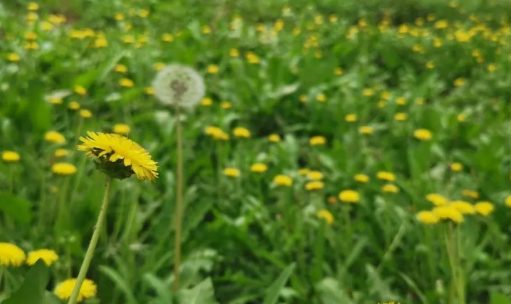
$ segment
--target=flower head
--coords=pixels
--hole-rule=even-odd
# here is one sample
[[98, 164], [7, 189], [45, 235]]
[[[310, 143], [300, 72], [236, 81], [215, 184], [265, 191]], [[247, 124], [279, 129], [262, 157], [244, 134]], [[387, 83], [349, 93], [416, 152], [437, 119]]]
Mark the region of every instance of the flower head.
[[268, 168], [266, 164], [260, 163], [254, 163], [250, 168], [251, 171], [254, 172], [258, 173], [262, 173], [266, 172]]
[[358, 192], [353, 190], [344, 190], [340, 192], [338, 196], [341, 201], [347, 203], [358, 203], [360, 200], [360, 196]]
[[130, 130], [131, 130], [129, 126], [130, 125], [124, 124], [115, 124], [113, 128], [113, 132], [120, 135], [125, 135], [129, 134]]
[[57, 158], [62, 158], [68, 155], [68, 151], [65, 149], [57, 149], [56, 151], [55, 149], [54, 156]]
[[454, 208], [463, 214], [474, 214], [477, 212], [476, 211], [473, 205], [468, 202], [459, 200], [455, 201], [453, 201], [448, 205], [453, 208]]
[[10, 266], [17, 267], [21, 266], [24, 262], [26, 258], [26, 256], [23, 250], [17, 246], [13, 244], [9, 243], [0, 242], [0, 266]]
[[322, 219], [329, 225], [331, 225], [333, 223], [334, 219], [333, 215], [327, 210], [325, 209], [320, 209], [317, 214], [318, 218]]
[[413, 136], [419, 140], [423, 141], [427, 141], [431, 140], [432, 136], [432, 132], [426, 129], [418, 129], [414, 131]]
[[[72, 278], [64, 281], [58, 284], [54, 290], [54, 294], [59, 298], [63, 300], [69, 299], [76, 284], [76, 279]], [[85, 279], [80, 289], [77, 301], [81, 303], [84, 299], [91, 298], [95, 296], [97, 292], [97, 287], [93, 281], [88, 279]]]
[[450, 205], [445, 205], [447, 206], [438, 206], [433, 209], [432, 212], [441, 219], [444, 220], [449, 220], [455, 223], [461, 223], [463, 220], [463, 214], [457, 210], [457, 209]]
[[479, 197], [479, 193], [476, 191], [468, 189], [463, 189], [461, 193], [464, 197], [468, 197], [474, 199], [478, 199]]
[[450, 165], [450, 169], [455, 172], [459, 172], [463, 170], [463, 165], [461, 163], [455, 162]]
[[377, 177], [378, 179], [391, 182], [395, 181], [396, 178], [394, 174], [390, 172], [384, 171], [381, 171], [377, 172]]
[[507, 207], [511, 207], [511, 195], [510, 195], [508, 196], [507, 196], [505, 200], [505, 204]]
[[92, 116], [92, 114], [90, 110], [86, 109], [81, 109], [79, 113], [82, 118], [91, 118]]
[[292, 186], [293, 182], [292, 178], [288, 176], [280, 174], [274, 177], [273, 182], [277, 185], [281, 186], [290, 187]]
[[151, 159], [151, 155], [142, 147], [133, 141], [123, 136], [116, 134], [107, 134], [99, 132], [87, 132], [88, 137], [79, 137], [82, 144], [78, 146], [78, 150], [87, 152], [87, 156], [95, 158], [97, 167], [110, 176], [114, 178], [124, 179], [134, 174], [141, 180], [148, 179], [151, 181], [158, 177], [157, 167], [157, 163]]
[[320, 171], [311, 170], [313, 171], [307, 171], [307, 178], [310, 180], [322, 180], [324, 176], [323, 175]]
[[314, 136], [310, 138], [309, 143], [312, 146], [316, 146], [325, 145], [326, 143], [326, 138], [322, 136]]
[[399, 188], [396, 185], [392, 184], [388, 183], [390, 184], [386, 184], [382, 187], [382, 191], [386, 193], [397, 193], [399, 192]]
[[230, 177], [239, 177], [240, 175], [240, 171], [236, 168], [225, 168], [223, 172], [224, 175]]
[[440, 219], [434, 212], [430, 211], [420, 211], [416, 216], [417, 220], [422, 223], [427, 224], [433, 224], [438, 223]]
[[368, 176], [364, 174], [357, 174], [354, 176], [354, 180], [359, 182], [362, 183], [366, 183], [370, 180], [369, 176]]
[[272, 134], [268, 136], [268, 139], [270, 142], [277, 143], [281, 141], [281, 137], [277, 134]]
[[363, 126], [359, 128], [359, 133], [366, 135], [370, 135], [373, 134], [373, 127], [369, 126]]
[[56, 163], [51, 168], [53, 173], [57, 175], [66, 176], [72, 175], [76, 173], [77, 169], [73, 164], [67, 163]]
[[1, 155], [3, 161], [9, 163], [17, 162], [20, 160], [20, 156], [17, 152], [11, 151], [3, 151]]
[[55, 131], [50, 131], [45, 134], [45, 140], [48, 142], [57, 144], [61, 144], [66, 142], [66, 140], [64, 136], [60, 133]]
[[47, 266], [49, 266], [55, 262], [59, 260], [59, 256], [57, 255], [55, 251], [47, 249], [39, 249], [41, 250], [37, 250], [29, 252], [28, 255], [26, 263], [29, 265], [33, 265], [40, 259], [44, 261]]
[[426, 200], [427, 200], [436, 206], [443, 206], [448, 204], [449, 202], [449, 200], [445, 197], [439, 194], [435, 193], [431, 193], [426, 196]]
[[189, 67], [177, 64], [172, 64], [159, 71], [154, 80], [152, 86], [154, 89], [154, 93], [161, 103], [167, 105], [173, 105], [180, 104], [178, 106], [190, 108], [196, 106], [204, 96], [205, 92], [205, 87], [203, 79], [200, 74], [193, 69]]
[[486, 217], [487, 216], [489, 216], [494, 210], [494, 206], [491, 202], [485, 201], [480, 202], [476, 203], [474, 207], [476, 212]]
[[357, 120], [357, 115], [355, 114], [347, 114], [345, 117], [345, 121], [348, 122], [356, 122]]
[[250, 131], [247, 129], [243, 127], [236, 127], [233, 131], [234, 136], [240, 138], [249, 138], [251, 135]]
[[322, 181], [318, 180], [314, 180], [314, 181], [309, 182], [305, 184], [305, 186], [306, 190], [311, 191], [316, 190], [320, 190], [324, 188], [324, 184]]

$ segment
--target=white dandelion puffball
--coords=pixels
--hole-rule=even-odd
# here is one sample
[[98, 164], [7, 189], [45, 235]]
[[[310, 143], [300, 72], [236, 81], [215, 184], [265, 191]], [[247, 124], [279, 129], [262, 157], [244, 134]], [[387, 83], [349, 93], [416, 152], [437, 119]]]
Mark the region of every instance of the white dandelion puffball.
[[189, 108], [193, 107], [198, 104], [205, 94], [205, 85], [202, 77], [198, 72], [191, 68], [180, 64], [172, 64], [167, 66], [158, 72], [152, 84], [154, 89], [154, 93], [161, 103], [167, 105], [175, 105], [179, 103], [179, 106]]

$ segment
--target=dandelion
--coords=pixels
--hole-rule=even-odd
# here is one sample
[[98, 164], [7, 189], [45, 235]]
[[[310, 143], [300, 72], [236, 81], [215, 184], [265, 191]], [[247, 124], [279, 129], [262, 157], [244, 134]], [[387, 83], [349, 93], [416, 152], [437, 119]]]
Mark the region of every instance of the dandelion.
[[317, 214], [318, 218], [322, 219], [329, 225], [330, 225], [334, 222], [334, 218], [332, 214], [327, 210], [325, 209], [320, 209]]
[[476, 191], [471, 190], [467, 189], [463, 189], [461, 192], [462, 196], [474, 199], [478, 199], [479, 197], [479, 193]]
[[407, 120], [408, 116], [406, 113], [396, 113], [394, 116], [394, 120], [399, 121], [403, 121]]
[[307, 96], [305, 95], [301, 95], [299, 96], [299, 100], [301, 103], [305, 103], [307, 100]]
[[491, 73], [495, 72], [497, 68], [495, 64], [490, 64], [487, 66], [487, 70], [490, 74]]
[[396, 100], [396, 104], [401, 105], [406, 105], [407, 101], [406, 98], [402, 97], [398, 97]]
[[359, 133], [366, 135], [370, 135], [373, 134], [373, 127], [369, 126], [363, 126], [359, 128]]
[[51, 169], [54, 174], [63, 176], [67, 176], [72, 175], [76, 173], [77, 169], [73, 164], [67, 163], [57, 163], [53, 165]]
[[357, 115], [355, 114], [347, 114], [345, 117], [345, 121], [348, 122], [356, 122], [357, 120]]
[[27, 7], [29, 11], [35, 11], [39, 10], [39, 6], [38, 4], [34, 2], [30, 2], [28, 5], [28, 7]]
[[382, 191], [386, 193], [397, 193], [399, 192], [399, 188], [396, 185], [392, 184], [387, 184], [382, 187]]
[[463, 169], [463, 165], [461, 163], [455, 162], [454, 164], [453, 162], [450, 166], [451, 171], [458, 172], [462, 171]]
[[62, 144], [66, 142], [66, 140], [64, 136], [60, 133], [55, 131], [50, 131], [45, 134], [45, 140], [48, 142], [56, 144]]
[[166, 67], [159, 72], [153, 82], [154, 93], [161, 103], [167, 105], [175, 105], [179, 104], [180, 107], [190, 108], [198, 104], [203, 97], [205, 92], [205, 86], [202, 77], [194, 70], [192, 68], [177, 64], [173, 64]]
[[146, 87], [145, 90], [145, 94], [149, 95], [153, 95], [154, 93], [154, 88], [152, 87]]
[[457, 200], [456, 201], [452, 201], [449, 205], [451, 207], [455, 209], [461, 213], [462, 214], [474, 214], [477, 212], [476, 211], [473, 205], [465, 201]]
[[26, 255], [22, 249], [15, 245], [10, 243], [0, 242], [0, 266], [4, 266], [8, 267], [10, 266], [14, 267], [18, 267], [22, 265], [26, 259]]
[[240, 171], [238, 169], [234, 168], [227, 168], [223, 170], [223, 174], [226, 176], [231, 177], [239, 177], [240, 175]]
[[229, 51], [229, 56], [233, 58], [235, 58], [239, 57], [239, 53], [238, 49], [232, 48]]
[[7, 60], [11, 62], [18, 62], [20, 60], [20, 56], [18, 54], [14, 53], [9, 53], [7, 56]]
[[281, 141], [281, 137], [277, 134], [272, 134], [268, 136], [268, 140], [273, 143], [277, 143]]
[[119, 85], [122, 87], [126, 87], [129, 88], [134, 86], [134, 84], [133, 80], [132, 80], [128, 78], [123, 78], [119, 81]]
[[360, 196], [358, 192], [353, 190], [344, 190], [340, 192], [338, 196], [340, 200], [346, 203], [358, 203], [360, 200]]
[[494, 210], [495, 209], [493, 204], [490, 202], [486, 201], [482, 201], [475, 204], [474, 208], [476, 212], [486, 217], [490, 215]]
[[306, 168], [302, 168], [298, 170], [299, 175], [303, 176], [307, 175], [310, 171], [310, 170]]
[[87, 90], [82, 86], [75, 86], [74, 89], [75, 92], [79, 95], [83, 96], [87, 94]]
[[322, 136], [314, 136], [310, 138], [309, 143], [312, 146], [321, 146], [326, 144], [326, 138]]
[[62, 158], [68, 155], [68, 151], [65, 149], [57, 149], [56, 151], [55, 149], [54, 156], [57, 158]]
[[51, 104], [55, 105], [59, 105], [63, 103], [63, 102], [62, 98], [54, 96], [52, 96], [48, 98], [48, 102]]
[[334, 73], [336, 76], [340, 76], [342, 75], [344, 71], [341, 67], [337, 67], [334, 71]]
[[208, 97], [204, 97], [203, 99], [202, 97], [201, 104], [203, 106], [211, 106], [213, 104], [213, 100], [212, 99]]
[[68, 109], [75, 111], [80, 109], [81, 105], [76, 101], [70, 101], [68, 105]]
[[165, 69], [165, 63], [161, 62], [158, 62], [153, 65], [155, 71], [161, 71], [164, 67]]
[[236, 127], [233, 131], [234, 136], [240, 138], [250, 138], [251, 134], [249, 130], [243, 127]]
[[510, 195], [508, 196], [507, 196], [505, 200], [505, 204], [507, 207], [511, 207], [511, 195]]
[[41, 250], [37, 250], [29, 252], [28, 255], [26, 262], [29, 265], [34, 265], [39, 259], [43, 260], [46, 265], [50, 266], [55, 262], [59, 260], [59, 256], [57, 255], [55, 251], [47, 249], [39, 249]]
[[316, 96], [316, 100], [319, 102], [325, 102], [327, 99], [325, 94], [321, 93], [317, 95]]
[[317, 180], [322, 180], [324, 176], [323, 175], [320, 171], [309, 171], [305, 174], [307, 174], [307, 178], [310, 180], [316, 181]]
[[1, 155], [2, 155], [2, 161], [6, 162], [7, 163], [12, 163], [19, 162], [20, 160], [20, 155], [16, 152], [8, 150], [7, 151], [3, 151]]
[[129, 134], [130, 130], [131, 130], [129, 126], [130, 125], [119, 123], [121, 124], [115, 124], [113, 128], [113, 132], [120, 135], [125, 135]]
[[354, 180], [361, 183], [367, 183], [370, 179], [370, 177], [364, 174], [357, 174], [354, 176]]
[[221, 102], [221, 105], [220, 105], [222, 109], [228, 109], [232, 107], [231, 103], [227, 101], [225, 101]]
[[257, 173], [263, 173], [267, 171], [268, 170], [268, 166], [266, 164], [260, 163], [254, 163], [250, 168], [251, 171]]
[[438, 223], [440, 219], [434, 212], [430, 211], [420, 211], [416, 216], [417, 220], [422, 223], [425, 224], [434, 224]]
[[[66, 300], [71, 298], [75, 288], [77, 284], [77, 279], [73, 278], [64, 281], [58, 284], [55, 289], [54, 293], [58, 298], [62, 300]], [[97, 292], [97, 287], [93, 281], [86, 278], [81, 285], [77, 297], [76, 301], [81, 302], [85, 299], [91, 298], [95, 296]]]
[[457, 78], [456, 80], [455, 78], [454, 85], [454, 86], [459, 87], [463, 86], [465, 83], [465, 79], [463, 78]]
[[291, 187], [293, 183], [293, 180], [288, 176], [280, 174], [274, 177], [273, 182], [277, 185], [285, 187]]
[[368, 97], [370, 97], [374, 95], [375, 93], [373, 89], [369, 88], [364, 88], [362, 92], [363, 96]]
[[320, 190], [324, 188], [324, 183], [322, 181], [316, 180], [317, 181], [312, 181], [305, 184], [305, 189], [309, 191]]
[[172, 42], [174, 39], [173, 35], [169, 33], [164, 33], [163, 35], [162, 33], [161, 39], [162, 41], [167, 42]]
[[207, 73], [211, 74], [215, 74], [219, 72], [219, 67], [217, 65], [211, 64], [209, 66], [208, 64], [206, 71], [207, 69]]
[[449, 220], [455, 223], [459, 223], [463, 222], [463, 214], [460, 212], [455, 208], [449, 205], [445, 205], [447, 206], [438, 206], [434, 208], [433, 208], [432, 212], [442, 220]]
[[449, 200], [445, 197], [439, 194], [435, 193], [431, 193], [426, 196], [426, 200], [430, 202], [436, 206], [443, 206], [448, 204], [449, 202]]
[[432, 136], [432, 134], [429, 130], [425, 129], [418, 129], [414, 131], [413, 136], [419, 140], [423, 141], [427, 141], [431, 140]]
[[391, 182], [395, 181], [396, 178], [394, 174], [390, 172], [384, 171], [381, 171], [377, 172], [377, 177], [378, 179]]
[[92, 113], [91, 111], [86, 109], [81, 109], [79, 113], [82, 118], [90, 118], [92, 117]]

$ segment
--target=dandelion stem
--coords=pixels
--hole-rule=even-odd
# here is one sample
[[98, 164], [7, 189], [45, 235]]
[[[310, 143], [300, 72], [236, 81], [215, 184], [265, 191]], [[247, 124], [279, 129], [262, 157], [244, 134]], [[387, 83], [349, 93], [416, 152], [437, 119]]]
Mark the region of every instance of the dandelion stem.
[[177, 161], [176, 184], [176, 196], [175, 219], [175, 245], [174, 268], [174, 280], [173, 289], [175, 293], [179, 290], [180, 278], [181, 247], [182, 218], [182, 210], [183, 188], [183, 179], [182, 134], [182, 129], [180, 117], [180, 107], [178, 102], [175, 106], [175, 119], [177, 142]]
[[79, 272], [73, 291], [69, 300], [68, 304], [76, 304], [80, 289], [85, 278], [92, 259], [94, 254], [95, 249], [99, 238], [100, 232], [105, 221], [108, 207], [109, 203], [109, 194], [112, 182], [112, 177], [107, 177], [104, 195], [102, 204], [98, 218], [86, 253]]

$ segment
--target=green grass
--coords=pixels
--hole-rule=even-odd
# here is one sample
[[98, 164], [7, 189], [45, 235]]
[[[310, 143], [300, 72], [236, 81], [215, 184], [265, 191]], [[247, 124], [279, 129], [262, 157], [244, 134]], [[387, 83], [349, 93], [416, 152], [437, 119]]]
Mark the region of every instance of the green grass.
[[[466, 1], [452, 5], [444, 1], [142, 1], [54, 0], [41, 3], [35, 22], [26, 22], [28, 1], [0, 3], [0, 151], [13, 150], [21, 155], [20, 163], [0, 162], [0, 241], [16, 244], [27, 252], [41, 248], [55, 249], [61, 259], [50, 268], [49, 291], [66, 278], [76, 277], [95, 223], [104, 189], [105, 176], [75, 147], [86, 131], [111, 132], [114, 125], [122, 122], [132, 127], [128, 137], [145, 147], [159, 164], [160, 177], [153, 183], [130, 179], [114, 182], [108, 219], [87, 277], [98, 284], [97, 303], [185, 303], [203, 296], [202, 303], [243, 304], [268, 303], [324, 304], [399, 301], [403, 303], [456, 303], [451, 292], [452, 273], [444, 239], [447, 223], [425, 225], [416, 220], [417, 212], [434, 208], [425, 195], [438, 192], [452, 200], [491, 201], [496, 209], [490, 216], [468, 215], [456, 228], [459, 254], [466, 285], [466, 303], [506, 304], [511, 296], [509, 238], [511, 216], [504, 200], [510, 194], [511, 76], [510, 35], [511, 6], [505, 1]], [[182, 292], [172, 294], [174, 246], [175, 133], [173, 111], [146, 92], [156, 74], [156, 64], [184, 63], [198, 70], [204, 77], [212, 106], [200, 106], [185, 113], [183, 122], [185, 190], [183, 239]], [[30, 267], [5, 267], [0, 290], [0, 300], [18, 288]], [[323, 190], [306, 191], [307, 177], [297, 173], [302, 167], [324, 173]], [[79, 171], [67, 178], [53, 175], [50, 166], [59, 161], [73, 163]], [[377, 171], [394, 172], [399, 193], [386, 193], [381, 190], [387, 182], [376, 179]], [[345, 204], [336, 198], [345, 189], [355, 189], [361, 196], [358, 204]], [[207, 126], [217, 126], [230, 135], [229, 141], [217, 141], [204, 133]], [[44, 134], [52, 129], [66, 136], [66, 144], [56, 145], [44, 141]], [[293, 177], [293, 187], [277, 187], [272, 180], [278, 173]], [[92, 118], [83, 118], [68, 106], [73, 100], [92, 112]], [[26, 32], [36, 32], [38, 49], [26, 49]], [[413, 137], [415, 129], [431, 130], [432, 140], [421, 141]], [[330, 211], [335, 221], [330, 226], [316, 215], [321, 208]], [[242, 126], [251, 131], [251, 138], [236, 138], [231, 131]], [[259, 175], [249, 170], [255, 162], [268, 164], [268, 171]], [[240, 178], [226, 177], [222, 172], [227, 166], [241, 170]], [[49, 27], [50, 14], [63, 14], [67, 21]], [[310, 137], [325, 136], [325, 146], [309, 146]], [[69, 149], [69, 155], [61, 160], [52, 155], [57, 148]], [[62, 93], [63, 104], [51, 105], [49, 97]], [[357, 182], [352, 177], [362, 173], [371, 177], [368, 183]], [[461, 195], [465, 188], [478, 192], [477, 199]], [[361, 126], [371, 126], [374, 134], [364, 135], [358, 131]], [[269, 143], [269, 134], [280, 134], [282, 142]], [[121, 87], [121, 78], [133, 79], [133, 87]], [[464, 165], [460, 173], [450, 170], [452, 162]], [[395, 113], [407, 113], [406, 121], [394, 120]], [[246, 55], [252, 52], [260, 61], [251, 64]], [[77, 85], [87, 89], [85, 96], [73, 91]], [[218, 65], [218, 73], [207, 73], [208, 65]], [[124, 74], [115, 71], [120, 63], [128, 68]], [[164, 32], [172, 35], [173, 42], [162, 41]], [[357, 116], [355, 123], [344, 120], [349, 113]], [[20, 56], [19, 61], [9, 61], [11, 52]], [[319, 93], [326, 95], [326, 102], [316, 101]], [[230, 56], [231, 48], [239, 51], [239, 57]], [[226, 100], [232, 104], [227, 110], [220, 105]], [[456, 79], [465, 79], [463, 86], [455, 86]], [[401, 96], [407, 102], [403, 105], [396, 103]], [[94, 47], [106, 41], [107, 47]]]

